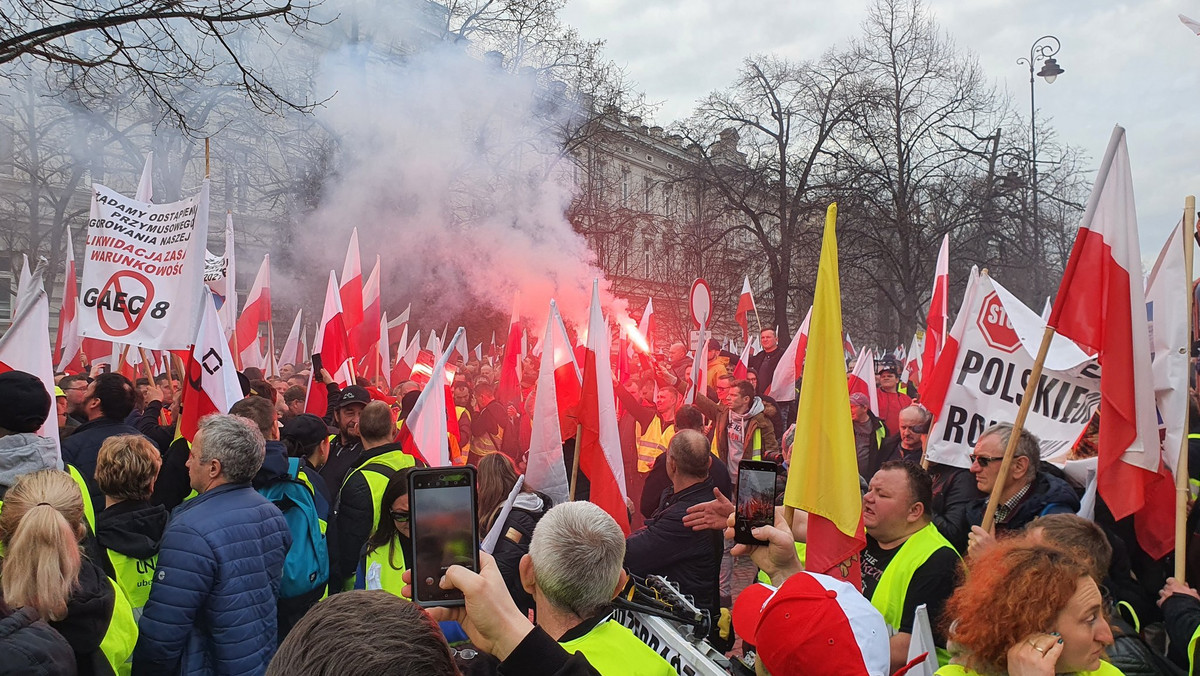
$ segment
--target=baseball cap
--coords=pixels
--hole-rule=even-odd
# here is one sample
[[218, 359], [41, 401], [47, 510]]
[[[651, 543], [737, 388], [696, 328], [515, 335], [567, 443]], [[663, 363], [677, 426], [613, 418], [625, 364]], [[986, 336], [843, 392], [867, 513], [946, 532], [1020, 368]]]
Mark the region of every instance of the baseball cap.
[[891, 673], [888, 630], [881, 614], [850, 584], [825, 575], [802, 572], [790, 576], [779, 589], [762, 583], [750, 585], [736, 599], [732, 612], [734, 630], [748, 643], [753, 644], [764, 667], [774, 676], [887, 676]]
[[340, 409], [352, 404], [361, 404], [365, 405], [371, 403], [372, 399], [370, 394], [364, 387], [357, 385], [350, 385], [341, 391], [339, 395], [336, 407]]
[[886, 372], [890, 372], [895, 375], [898, 374], [898, 366], [894, 360], [890, 359], [886, 359], [877, 363], [876, 372], [878, 374]]
[[331, 431], [324, 421], [316, 415], [306, 413], [298, 415], [284, 424], [280, 431], [281, 438], [290, 439], [305, 447], [317, 443], [326, 438], [331, 434], [337, 434], [336, 430]]
[[867, 395], [860, 392], [856, 392], [851, 394], [849, 399], [851, 404], [862, 407], [866, 407], [869, 406], [869, 398]]
[[48, 391], [40, 379], [29, 373], [15, 370], [0, 374], [0, 427], [14, 433], [25, 433], [36, 432], [46, 422], [53, 402]]

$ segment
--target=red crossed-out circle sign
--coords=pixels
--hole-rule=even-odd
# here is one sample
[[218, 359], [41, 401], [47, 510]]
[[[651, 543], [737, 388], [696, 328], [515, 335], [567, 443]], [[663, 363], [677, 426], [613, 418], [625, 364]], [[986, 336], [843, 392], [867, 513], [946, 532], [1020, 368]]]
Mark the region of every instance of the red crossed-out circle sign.
[[982, 332], [986, 342], [993, 348], [1010, 353], [1014, 352], [1021, 346], [1021, 341], [1011, 323], [1003, 304], [997, 294], [993, 291], [984, 299], [977, 323]]
[[[147, 314], [154, 298], [154, 287], [149, 278], [139, 272], [131, 270], [124, 270], [116, 273], [105, 283], [100, 292], [100, 298], [108, 298], [110, 307], [114, 304], [119, 294], [124, 294], [121, 310], [110, 310], [101, 306], [99, 301], [96, 306], [99, 322], [106, 334], [115, 337], [122, 337], [133, 333]], [[143, 299], [136, 312], [130, 311], [129, 300], [138, 296]], [[108, 322], [110, 313], [115, 319], [113, 323]]]

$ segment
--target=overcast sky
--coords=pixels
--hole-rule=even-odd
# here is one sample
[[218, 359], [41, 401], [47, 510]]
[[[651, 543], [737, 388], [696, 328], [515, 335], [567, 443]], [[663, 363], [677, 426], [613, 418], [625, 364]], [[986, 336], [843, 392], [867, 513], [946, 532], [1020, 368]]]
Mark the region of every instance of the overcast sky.
[[[988, 77], [1011, 94], [1020, 111], [1029, 106], [1028, 69], [1015, 63], [1041, 35], [1053, 34], [1063, 42], [1057, 60], [1065, 72], [1052, 86], [1039, 79], [1036, 84], [1039, 118], [1048, 117], [1061, 138], [1085, 151], [1093, 178], [1114, 124], [1125, 126], [1135, 185], [1143, 260], [1152, 263], [1172, 226], [1178, 222], [1186, 195], [1200, 190], [1200, 38], [1177, 19], [1180, 12], [1200, 21], [1200, 0], [927, 0], [938, 23], [960, 46], [976, 55]], [[665, 126], [688, 115], [699, 97], [730, 84], [744, 57], [757, 53], [772, 53], [794, 59], [811, 59], [859, 34], [869, 0], [583, 0], [570, 0], [562, 16], [586, 38], [607, 40], [607, 55], [625, 68], [650, 102], [661, 104], [653, 122]]]

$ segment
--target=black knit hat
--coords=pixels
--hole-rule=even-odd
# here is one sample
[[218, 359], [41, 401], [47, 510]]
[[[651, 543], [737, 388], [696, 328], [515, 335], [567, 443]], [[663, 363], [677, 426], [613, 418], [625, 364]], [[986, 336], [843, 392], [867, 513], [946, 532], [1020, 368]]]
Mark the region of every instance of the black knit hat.
[[14, 433], [36, 432], [47, 420], [53, 401], [41, 380], [31, 374], [21, 371], [10, 371], [0, 374], [0, 427]]

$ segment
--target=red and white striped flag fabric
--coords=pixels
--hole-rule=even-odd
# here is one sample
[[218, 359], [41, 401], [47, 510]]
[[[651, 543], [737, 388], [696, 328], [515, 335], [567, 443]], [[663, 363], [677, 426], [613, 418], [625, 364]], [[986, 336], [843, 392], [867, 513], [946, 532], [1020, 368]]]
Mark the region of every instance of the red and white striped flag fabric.
[[733, 375], [735, 379], [740, 380], [747, 378], [748, 374], [748, 362], [753, 353], [753, 343], [748, 340], [733, 370]]
[[[334, 271], [330, 272], [321, 321], [318, 325], [313, 349], [314, 353], [320, 354], [323, 368], [343, 386], [350, 384], [349, 367], [351, 356], [344, 327], [336, 277]], [[314, 367], [310, 380], [304, 411], [323, 417], [327, 411], [327, 389], [321, 381], [321, 377]]]
[[879, 409], [877, 389], [874, 376], [874, 359], [868, 348], [864, 347], [859, 354], [856, 362], [848, 378], [848, 388], [850, 394], [861, 393], [868, 397], [870, 411], [878, 417]]
[[770, 384], [767, 390], [767, 395], [780, 402], [796, 400], [796, 382], [801, 379], [803, 372], [803, 365], [806, 352], [809, 326], [812, 312], [811, 307], [799, 328], [781, 357], [776, 367]]
[[270, 270], [269, 253], [264, 257], [237, 323], [236, 334], [239, 369], [253, 367], [263, 368], [266, 362], [263, 357], [263, 347], [260, 340], [260, 324], [268, 323], [271, 317], [270, 278]]
[[[923, 340], [915, 332], [907, 352], [908, 357], [904, 364], [900, 377], [902, 382], [911, 382], [918, 387], [922, 387], [922, 382], [924, 375], [927, 370], [922, 360], [923, 346]], [[946, 341], [943, 333], [943, 343]]]
[[[345, 328], [348, 332], [353, 331], [363, 320], [363, 284], [357, 228], [353, 228], [345, 259], [341, 277], [340, 300]], [[352, 349], [354, 343], [350, 343]]]
[[[927, 315], [927, 324], [920, 364], [930, 368], [936, 361], [942, 350], [945, 340], [948, 311], [948, 261], [949, 237], [947, 233], [943, 239], [936, 263], [936, 274], [929, 309]], [[915, 356], [910, 348], [908, 359], [912, 360]], [[918, 378], [913, 382], [920, 387], [918, 370]]]
[[610, 345], [609, 334], [600, 305], [598, 281], [594, 281], [582, 375], [582, 387], [579, 408], [579, 423], [582, 429], [582, 438], [577, 439], [580, 469], [590, 482], [590, 500], [599, 506], [615, 519], [627, 536], [631, 530], [625, 503], [625, 484], [623, 460], [617, 424], [616, 407], [610, 363]]
[[519, 314], [519, 297], [514, 302], [496, 391], [496, 399], [506, 405], [511, 404], [520, 408], [520, 398], [521, 362], [524, 356], [523, 329]]
[[83, 367], [81, 351], [82, 343], [78, 330], [76, 315], [78, 308], [78, 290], [77, 275], [71, 231], [68, 225], [65, 235], [65, 266], [64, 289], [55, 346], [54, 357], [58, 360], [55, 368], [56, 372], [79, 373], [83, 371]]
[[381, 375], [381, 364], [376, 358], [381, 333], [385, 332], [380, 326], [381, 311], [380, 290], [380, 257], [377, 256], [374, 268], [367, 280], [362, 292], [363, 315], [359, 324], [351, 330], [351, 344], [356, 361], [362, 365], [362, 375], [373, 381]]
[[205, 290], [203, 297], [202, 315], [194, 345], [188, 356], [183, 385], [182, 409], [179, 425], [180, 435], [189, 441], [193, 441], [200, 421], [206, 415], [217, 413], [227, 413], [232, 405], [243, 397], [232, 356], [229, 350], [211, 291]]
[[526, 472], [526, 483], [531, 487], [546, 494], [557, 504], [569, 500], [569, 490], [562, 445], [565, 440], [575, 435], [577, 422], [574, 416], [578, 408], [580, 395], [580, 375], [574, 359], [572, 347], [556, 305], [552, 299], [544, 338], [541, 344], [543, 349], [532, 421], [532, 432]]
[[654, 341], [653, 337], [654, 321], [654, 315], [653, 300], [651, 296], [648, 300], [638, 325], [638, 330], [646, 345], [647, 352], [652, 354], [654, 350]]
[[307, 355], [303, 354], [301, 342], [302, 326], [302, 309], [298, 309], [293, 323], [290, 329], [279, 357], [279, 365], [291, 364], [295, 366], [307, 361]]
[[1173, 525], [1170, 473], [1161, 461], [1141, 260], [1129, 159], [1124, 128], [1115, 126], [1085, 212], [1048, 322], [1058, 333], [1097, 353], [1102, 372], [1097, 491], [1117, 520], [1135, 513], [1136, 534], [1143, 549], [1157, 559], [1171, 550]]
[[748, 313], [756, 311], [756, 307], [748, 277], [747, 275], [744, 279], [743, 287], [738, 302], [735, 314], [736, 321], [743, 331], [743, 342], [748, 342], [749, 338], [748, 323]]
[[960, 307], [950, 331], [946, 335], [940, 358], [934, 365], [923, 368], [924, 372], [920, 389], [920, 398], [923, 407], [937, 416], [942, 409], [953, 378], [959, 349], [963, 341], [970, 313], [968, 309], [974, 307], [975, 299], [980, 292], [980, 275], [977, 267], [973, 266], [970, 272], [969, 280]]
[[379, 326], [379, 337], [372, 355], [368, 357], [368, 362], [372, 364], [372, 370], [373, 376], [369, 376], [373, 382], [377, 379], [383, 379], [390, 390], [391, 384], [391, 369], [389, 368], [390, 350], [387, 327], [387, 315], [385, 311], [380, 317]]
[[430, 381], [423, 389], [401, 429], [400, 440], [406, 451], [417, 454], [434, 467], [451, 466], [450, 441], [448, 434], [457, 434], [457, 428], [450, 429], [449, 418], [455, 418], [452, 398], [448, 404], [449, 386], [446, 374], [446, 364], [457, 341], [462, 339], [465, 330], [459, 328], [450, 349], [443, 353], [433, 366]]
[[412, 370], [416, 363], [420, 348], [419, 343], [419, 330], [412, 341], [408, 341], [408, 330], [406, 325], [397, 346], [396, 361], [391, 370], [391, 382], [396, 385], [410, 379]]
[[[49, 334], [49, 301], [43, 286], [44, 268], [40, 263], [36, 269], [25, 278], [18, 288], [12, 323], [8, 329], [0, 338], [0, 373], [15, 370], [26, 372], [40, 379], [53, 403], [55, 387], [52, 355], [47, 338]], [[53, 439], [57, 447], [59, 439], [56, 413], [52, 403], [48, 418], [39, 431], [39, 435]]]

